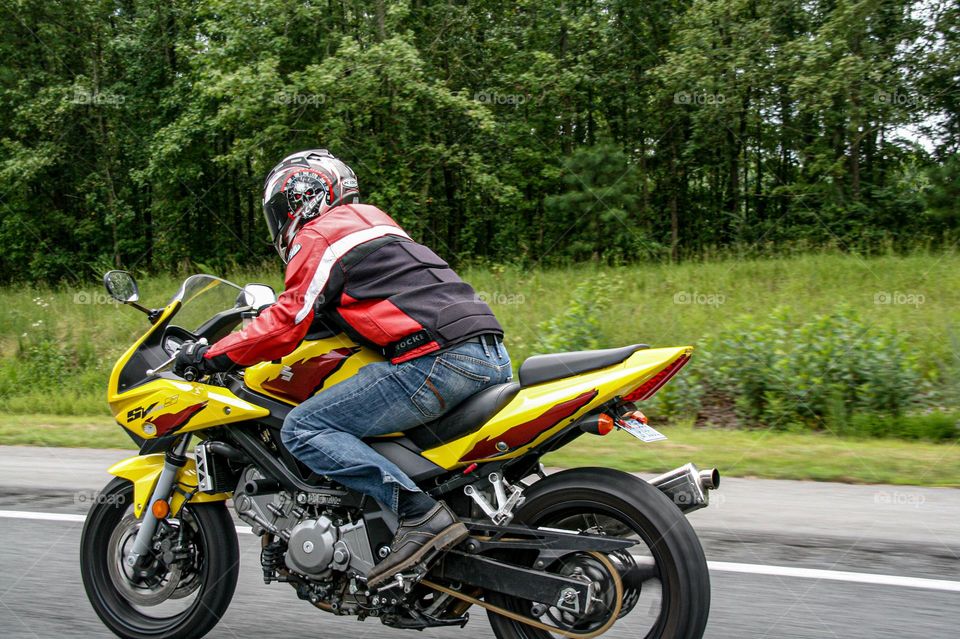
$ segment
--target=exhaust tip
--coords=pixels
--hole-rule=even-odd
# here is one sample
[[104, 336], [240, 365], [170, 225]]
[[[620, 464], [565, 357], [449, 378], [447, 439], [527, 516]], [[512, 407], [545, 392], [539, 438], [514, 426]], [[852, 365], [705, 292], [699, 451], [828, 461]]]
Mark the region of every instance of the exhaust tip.
[[720, 474], [717, 468], [711, 468], [713, 469], [704, 470], [699, 473], [700, 482], [706, 490], [711, 490], [718, 489], [720, 484]]

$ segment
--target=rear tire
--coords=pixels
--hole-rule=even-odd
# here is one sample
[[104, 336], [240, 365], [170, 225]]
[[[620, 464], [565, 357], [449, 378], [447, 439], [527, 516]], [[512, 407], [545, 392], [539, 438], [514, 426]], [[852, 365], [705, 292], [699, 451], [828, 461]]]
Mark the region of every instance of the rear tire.
[[133, 496], [132, 483], [117, 477], [110, 482], [95, 501], [86, 519], [81, 540], [81, 571], [86, 593], [97, 615], [112, 632], [125, 639], [185, 639], [189, 637], [202, 637], [216, 625], [227, 609], [232, 599], [239, 573], [239, 551], [236, 530], [224, 504], [189, 504], [184, 507], [195, 526], [194, 543], [202, 547], [202, 560], [196, 574], [199, 584], [196, 588], [195, 599], [185, 610], [168, 617], [153, 617], [138, 610], [116, 586], [110, 572], [109, 564], [116, 551], [110, 547], [114, 531], [124, 520]]
[[[601, 513], [624, 524], [646, 544], [657, 565], [662, 593], [662, 607], [652, 627], [642, 636], [646, 639], [700, 639], [705, 631], [710, 605], [710, 580], [704, 553], [694, 530], [680, 510], [659, 489], [632, 475], [606, 468], [583, 468], [560, 472], [537, 482], [525, 492], [526, 500], [516, 517], [516, 522], [532, 526], [548, 526], [565, 518], [577, 517], [577, 513]], [[490, 622], [497, 639], [543, 639], [552, 635], [490, 612]], [[529, 615], [529, 603], [491, 592], [487, 597], [491, 603]], [[614, 627], [622, 631], [627, 618], [619, 619]]]

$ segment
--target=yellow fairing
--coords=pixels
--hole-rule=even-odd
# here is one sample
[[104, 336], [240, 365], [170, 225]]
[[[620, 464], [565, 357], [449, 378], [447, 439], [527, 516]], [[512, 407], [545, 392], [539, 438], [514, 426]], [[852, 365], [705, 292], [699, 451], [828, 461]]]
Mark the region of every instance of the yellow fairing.
[[166, 308], [160, 319], [122, 356], [113, 369], [108, 387], [108, 399], [113, 415], [118, 423], [140, 437], [148, 439], [174, 432], [190, 432], [220, 425], [264, 417], [269, 414], [268, 410], [238, 398], [226, 388], [177, 379], [157, 378], [122, 392], [119, 387], [120, 373], [143, 343], [155, 331], [166, 325], [167, 318], [179, 308], [180, 302], [175, 302]]
[[146, 383], [116, 397], [110, 404], [118, 423], [140, 436], [149, 439], [173, 432], [182, 433], [196, 431], [215, 426], [264, 417], [269, 414], [268, 410], [245, 401], [237, 397], [226, 388], [163, 378]]
[[[640, 350], [625, 361], [607, 368], [525, 388], [478, 431], [424, 452], [423, 456], [441, 467], [452, 469], [493, 458], [507, 459], [523, 455], [584, 414], [619, 396], [625, 395], [678, 359], [692, 353], [692, 346]], [[509, 445], [509, 452], [501, 453], [496, 445], [502, 441]]]
[[[111, 474], [132, 481], [134, 488], [134, 514], [138, 518], [148, 504], [165, 462], [164, 453], [132, 457], [117, 463], [107, 470]], [[194, 492], [197, 485], [197, 474], [194, 460], [188, 458], [187, 463], [180, 470], [176, 479], [176, 487], [170, 502], [171, 515], [176, 515], [185, 502], [186, 496]], [[190, 500], [191, 503], [199, 503], [225, 501], [229, 495], [225, 493], [211, 495], [197, 491]]]

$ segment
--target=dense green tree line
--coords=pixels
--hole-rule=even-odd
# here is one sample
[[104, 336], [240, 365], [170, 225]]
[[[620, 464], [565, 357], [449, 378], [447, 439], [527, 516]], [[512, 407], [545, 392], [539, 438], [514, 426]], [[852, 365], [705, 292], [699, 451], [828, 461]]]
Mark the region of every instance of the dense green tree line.
[[784, 245], [869, 250], [890, 246], [942, 245], [957, 238], [960, 183], [960, 8], [946, 0], [564, 0], [558, 1], [306, 0], [2, 0], [0, 27], [0, 278], [57, 280], [82, 276], [114, 264], [140, 269], [217, 268], [268, 256], [259, 210], [261, 178], [277, 159], [296, 148], [326, 146], [357, 169], [366, 200], [379, 205], [451, 260], [519, 261], [529, 265], [575, 260], [623, 261], [688, 256], [715, 250], [775, 250]]

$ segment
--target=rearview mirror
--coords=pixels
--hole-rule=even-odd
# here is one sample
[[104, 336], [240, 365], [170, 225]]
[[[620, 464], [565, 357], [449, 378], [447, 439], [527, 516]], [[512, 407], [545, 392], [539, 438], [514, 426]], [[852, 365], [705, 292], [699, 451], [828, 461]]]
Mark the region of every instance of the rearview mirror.
[[247, 284], [243, 290], [246, 305], [257, 310], [275, 303], [276, 301], [276, 294], [272, 287], [262, 284]]
[[139, 293], [137, 285], [131, 274], [125, 271], [117, 270], [111, 270], [104, 275], [104, 284], [109, 295], [114, 299], [124, 304], [137, 302], [139, 299]]

